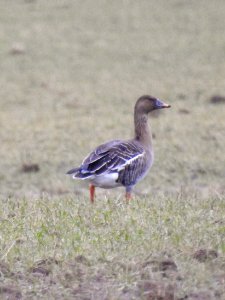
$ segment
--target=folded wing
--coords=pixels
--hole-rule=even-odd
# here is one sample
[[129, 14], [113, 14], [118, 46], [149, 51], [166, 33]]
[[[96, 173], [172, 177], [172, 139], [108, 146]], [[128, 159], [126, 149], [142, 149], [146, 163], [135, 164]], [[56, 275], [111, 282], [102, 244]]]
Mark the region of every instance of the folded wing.
[[[139, 160], [139, 164], [143, 164], [144, 162], [145, 151], [140, 145], [131, 141], [125, 141], [116, 140], [103, 144], [98, 147], [84, 159], [82, 165], [78, 168], [73, 169], [68, 172], [68, 174], [72, 174], [74, 178], [84, 179], [111, 173], [116, 173], [120, 174], [124, 173], [124, 170], [129, 169], [133, 171], [137, 166]], [[129, 167], [134, 166], [131, 168]]]

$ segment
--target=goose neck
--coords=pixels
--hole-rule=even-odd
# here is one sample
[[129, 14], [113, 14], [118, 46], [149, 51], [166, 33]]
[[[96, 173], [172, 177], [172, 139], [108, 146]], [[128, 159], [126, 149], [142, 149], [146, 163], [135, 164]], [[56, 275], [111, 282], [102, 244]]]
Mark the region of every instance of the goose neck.
[[135, 139], [139, 141], [144, 145], [148, 147], [151, 147], [152, 145], [152, 136], [150, 127], [148, 124], [148, 115], [143, 113], [144, 114], [142, 114], [135, 112], [134, 117], [135, 135]]

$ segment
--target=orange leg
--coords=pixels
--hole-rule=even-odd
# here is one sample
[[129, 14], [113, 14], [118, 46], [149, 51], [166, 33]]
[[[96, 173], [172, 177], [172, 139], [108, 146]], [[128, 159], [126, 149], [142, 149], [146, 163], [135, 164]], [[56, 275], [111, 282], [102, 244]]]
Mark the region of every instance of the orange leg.
[[127, 204], [131, 199], [133, 197], [131, 196], [131, 192], [126, 192], [125, 196]]
[[90, 199], [91, 203], [94, 203], [95, 187], [94, 185], [90, 184], [89, 188], [90, 194]]

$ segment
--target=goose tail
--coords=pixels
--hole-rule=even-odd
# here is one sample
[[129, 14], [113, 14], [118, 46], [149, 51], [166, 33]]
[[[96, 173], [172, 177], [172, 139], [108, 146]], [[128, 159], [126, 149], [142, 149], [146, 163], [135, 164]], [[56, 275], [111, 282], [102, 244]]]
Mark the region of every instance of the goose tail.
[[65, 173], [68, 175], [71, 175], [71, 177], [76, 178], [76, 177], [79, 173], [80, 169], [78, 168], [75, 168], [71, 169]]
[[80, 167], [76, 168], [74, 168], [70, 170], [65, 174], [67, 174], [72, 176], [72, 178], [77, 179], [84, 179], [88, 178], [92, 176], [93, 175], [88, 172], [84, 170]]

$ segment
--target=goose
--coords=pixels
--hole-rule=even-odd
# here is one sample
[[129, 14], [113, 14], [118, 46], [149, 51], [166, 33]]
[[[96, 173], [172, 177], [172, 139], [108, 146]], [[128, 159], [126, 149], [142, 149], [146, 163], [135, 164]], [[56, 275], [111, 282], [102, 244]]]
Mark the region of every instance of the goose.
[[170, 107], [172, 107], [161, 100], [152, 96], [144, 95], [137, 100], [134, 109], [134, 138], [127, 140], [112, 140], [100, 145], [91, 152], [83, 161], [79, 167], [75, 167], [66, 173], [70, 175], [75, 179], [80, 179], [89, 182], [90, 201], [93, 203], [95, 198], [95, 188], [98, 187], [108, 189], [123, 186], [125, 187], [125, 197], [128, 202], [131, 199], [133, 187], [142, 179], [146, 176], [153, 163], [154, 157], [152, 142], [152, 136], [150, 128], [148, 125], [148, 115], [151, 111]]

